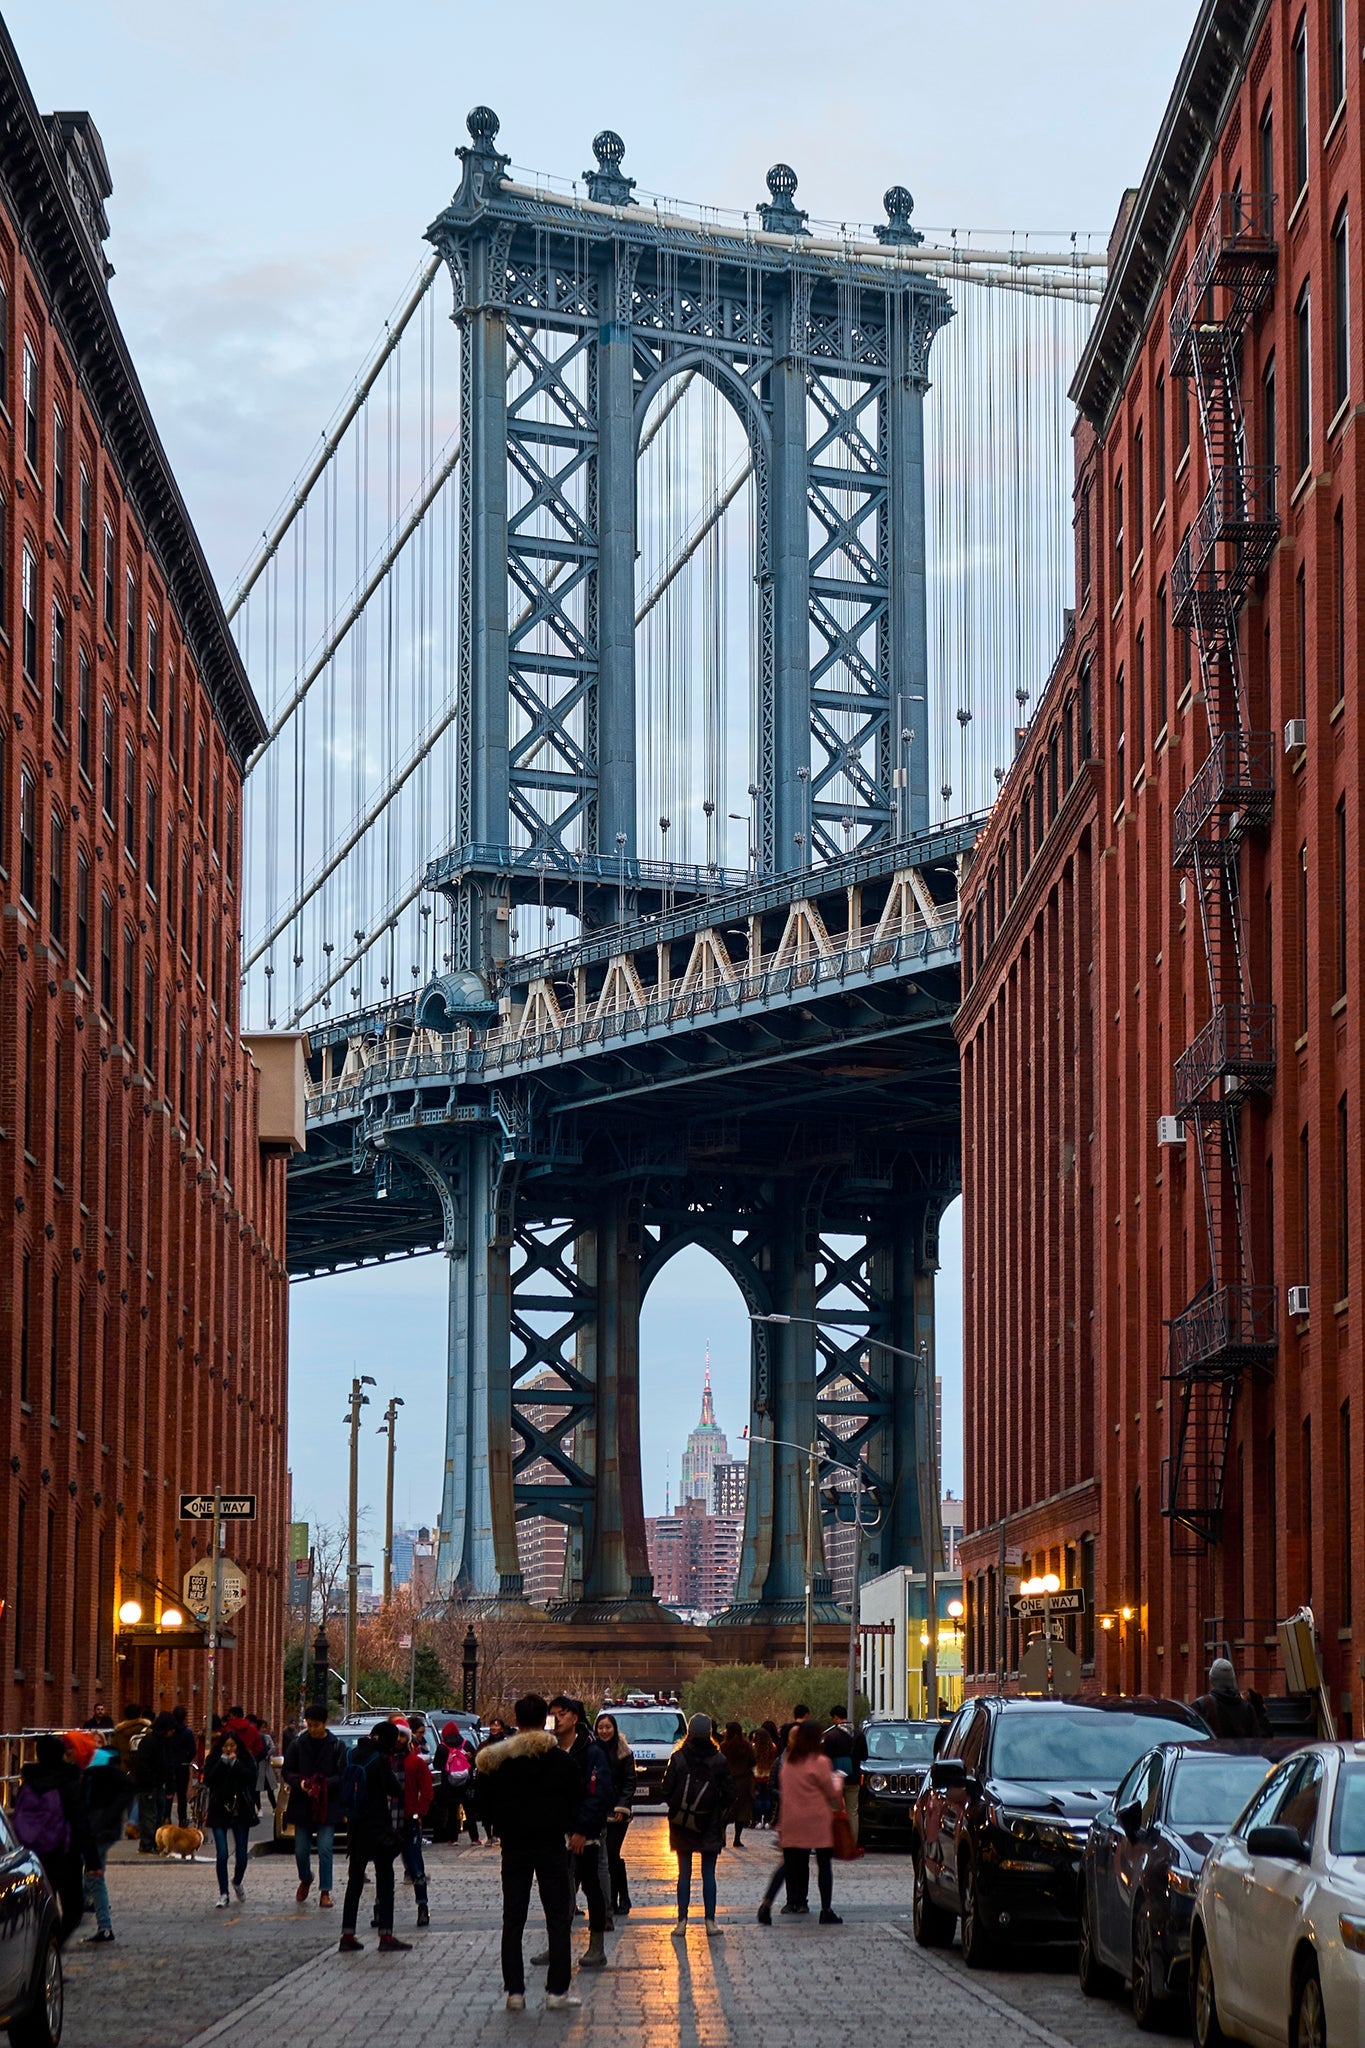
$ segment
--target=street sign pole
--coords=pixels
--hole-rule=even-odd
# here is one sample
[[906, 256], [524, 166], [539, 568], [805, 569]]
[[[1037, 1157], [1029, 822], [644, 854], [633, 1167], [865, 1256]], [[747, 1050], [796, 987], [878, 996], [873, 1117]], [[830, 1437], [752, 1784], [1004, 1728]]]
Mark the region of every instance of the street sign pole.
[[220, 1587], [222, 1528], [222, 1502], [221, 1489], [215, 1487], [212, 1544], [212, 1574], [210, 1592], [210, 1626], [208, 1660], [208, 1724], [206, 1734], [206, 1752], [212, 1742], [214, 1721], [217, 1715], [218, 1655], [221, 1616]]
[[1046, 1645], [1046, 1696], [1050, 1698], [1054, 1696], [1054, 1677], [1052, 1631], [1051, 1626], [1051, 1595], [1045, 1592], [1043, 1606], [1043, 1626]]

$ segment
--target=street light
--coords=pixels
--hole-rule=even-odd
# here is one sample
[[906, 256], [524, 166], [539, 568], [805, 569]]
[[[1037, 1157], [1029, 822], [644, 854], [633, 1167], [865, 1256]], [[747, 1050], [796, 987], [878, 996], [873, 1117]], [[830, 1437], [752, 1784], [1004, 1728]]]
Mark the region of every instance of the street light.
[[387, 1468], [384, 1561], [383, 1566], [383, 1600], [386, 1608], [392, 1600], [393, 1516], [397, 1410], [405, 1404], [402, 1398], [395, 1395], [391, 1397], [378, 1433], [387, 1437]]
[[135, 1627], [141, 1622], [143, 1611], [139, 1602], [130, 1599], [122, 1603], [118, 1610], [118, 1620], [125, 1627]]
[[345, 1693], [345, 1712], [353, 1710], [358, 1598], [358, 1449], [361, 1409], [369, 1403], [362, 1387], [377, 1384], [372, 1376], [360, 1375], [353, 1378], [347, 1416], [350, 1434], [349, 1465], [348, 1562], [348, 1601], [346, 1622]]

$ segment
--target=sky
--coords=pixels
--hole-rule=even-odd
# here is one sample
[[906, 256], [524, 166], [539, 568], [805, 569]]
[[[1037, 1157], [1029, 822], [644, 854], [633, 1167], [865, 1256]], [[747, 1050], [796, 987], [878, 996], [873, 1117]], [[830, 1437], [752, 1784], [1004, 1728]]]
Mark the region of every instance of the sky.
[[[410, 0], [379, 11], [356, 0], [11, 0], [4, 14], [41, 110], [89, 108], [112, 166], [112, 296], [183, 491], [221, 585], [228, 590], [426, 251], [420, 234], [454, 190], [466, 109], [481, 101], [496, 108], [513, 165], [575, 178], [592, 162], [590, 138], [607, 124], [626, 138], [625, 169], [646, 193], [706, 204], [753, 207], [775, 160], [797, 169], [797, 201], [821, 220], [872, 221], [890, 183], [909, 184], [923, 229], [1106, 233], [1125, 186], [1139, 181], [1195, 12], [1195, 0], [1151, 0], [1139, 11], [1104, 0], [974, 0], [949, 6], [790, 1], [780, 10], [748, 0], [650, 11], [608, 0], [583, 11], [532, 0], [501, 8]], [[378, 1383], [363, 1442], [361, 1494], [373, 1528], [382, 1516], [384, 1442], [373, 1433], [389, 1392], [401, 1393], [396, 1510], [409, 1524], [436, 1518], [444, 1437], [444, 1262], [428, 1259], [292, 1288], [291, 1452], [298, 1512], [332, 1520], [345, 1511], [345, 1399], [352, 1370], [372, 1372]], [[696, 1252], [666, 1267], [646, 1303], [642, 1335], [646, 1508], [656, 1513], [699, 1409], [703, 1353], [710, 1342], [719, 1421], [736, 1438], [744, 1420], [748, 1333], [734, 1283]], [[945, 1382], [944, 1479], [961, 1491], [960, 1203], [945, 1218], [939, 1297], [939, 1368]]]

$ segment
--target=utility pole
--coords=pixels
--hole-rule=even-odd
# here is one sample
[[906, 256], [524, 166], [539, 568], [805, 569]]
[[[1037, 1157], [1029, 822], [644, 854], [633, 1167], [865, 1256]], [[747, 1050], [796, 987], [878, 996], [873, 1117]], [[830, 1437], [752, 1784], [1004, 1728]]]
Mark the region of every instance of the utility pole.
[[813, 1663], [813, 1583], [815, 1568], [815, 1549], [817, 1525], [817, 1464], [819, 1453], [817, 1443], [812, 1441], [809, 1448], [805, 1575], [805, 1620], [804, 1665], [809, 1668]]
[[387, 1437], [387, 1467], [384, 1558], [383, 1563], [383, 1600], [386, 1608], [392, 1600], [392, 1576], [395, 1450], [396, 1446], [396, 1417], [398, 1408], [404, 1405], [402, 1398], [395, 1395], [391, 1397], [378, 1433]]
[[211, 1745], [218, 1706], [218, 1665], [221, 1624], [221, 1600], [222, 1498], [220, 1489], [215, 1486], [212, 1531], [212, 1576], [210, 1598], [210, 1614], [207, 1703], [207, 1741]]
[[350, 1432], [348, 1538], [348, 1589], [344, 1683], [344, 1710], [348, 1713], [353, 1710], [358, 1598], [358, 1450], [361, 1410], [369, 1402], [362, 1387], [376, 1384], [372, 1376], [362, 1375], [353, 1378], [347, 1418]]
[[927, 1475], [922, 1510], [924, 1537], [927, 1650], [925, 1665], [928, 1719], [937, 1718], [938, 1709], [937, 1644], [938, 1627], [936, 1581], [942, 1546], [937, 1447], [937, 1388], [931, 1366], [928, 1339], [923, 1339], [919, 1348], [921, 1394], [924, 1401]]

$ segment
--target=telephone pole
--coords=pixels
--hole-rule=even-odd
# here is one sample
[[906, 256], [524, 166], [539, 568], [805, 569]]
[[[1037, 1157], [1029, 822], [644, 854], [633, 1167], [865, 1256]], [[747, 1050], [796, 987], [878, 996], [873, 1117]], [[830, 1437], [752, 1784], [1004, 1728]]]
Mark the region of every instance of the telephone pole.
[[353, 1711], [358, 1597], [358, 1450], [361, 1410], [369, 1402], [362, 1387], [376, 1384], [372, 1376], [362, 1375], [353, 1378], [347, 1418], [350, 1430], [348, 1544], [348, 1589], [344, 1683], [345, 1694], [344, 1705], [346, 1713]]
[[392, 1599], [392, 1576], [394, 1505], [394, 1483], [397, 1410], [404, 1405], [402, 1397], [392, 1396], [385, 1412], [385, 1418], [377, 1433], [387, 1436], [387, 1462], [385, 1536], [383, 1566], [383, 1600], [386, 1608]]

